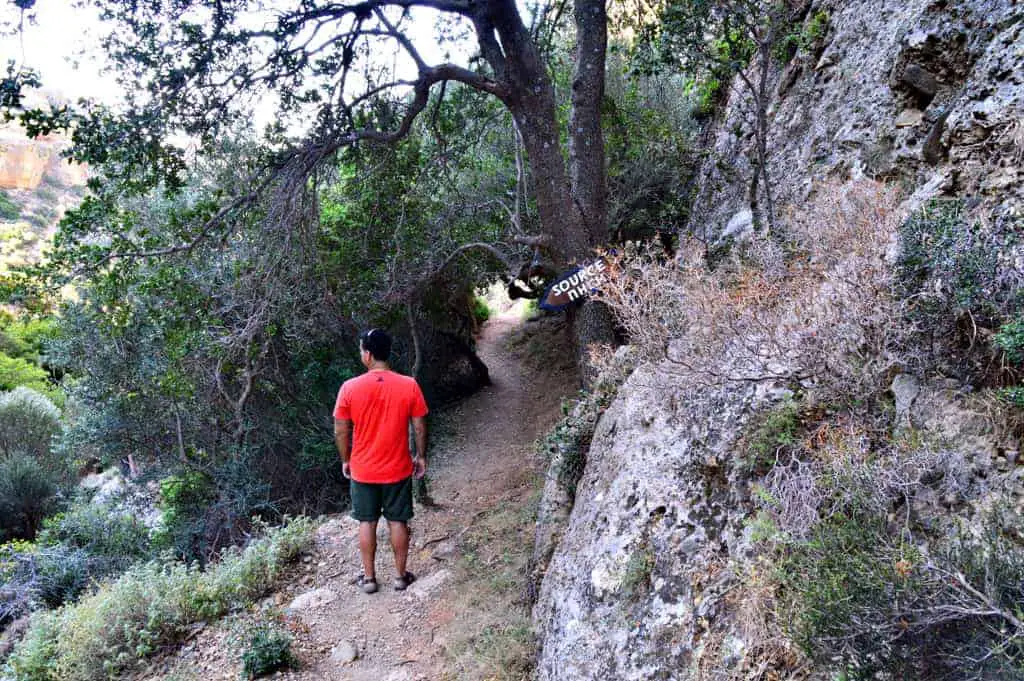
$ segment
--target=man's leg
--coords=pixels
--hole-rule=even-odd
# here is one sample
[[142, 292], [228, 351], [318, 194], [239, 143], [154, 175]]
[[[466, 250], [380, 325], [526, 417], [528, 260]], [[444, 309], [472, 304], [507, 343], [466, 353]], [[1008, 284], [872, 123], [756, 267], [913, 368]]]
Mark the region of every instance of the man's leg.
[[406, 567], [408, 555], [409, 543], [409, 531], [408, 524], [403, 521], [389, 521], [388, 522], [390, 536], [390, 540], [394, 555], [396, 570], [396, 574], [400, 577], [406, 574]]
[[368, 580], [375, 579], [376, 531], [381, 509], [381, 488], [377, 485], [361, 483], [351, 479], [350, 484], [350, 493], [352, 504], [352, 516], [360, 522], [359, 529], [359, 545], [363, 569], [363, 575]]
[[375, 564], [376, 542], [377, 520], [371, 522], [365, 521], [360, 521], [359, 534], [359, 545], [363, 568], [363, 573], [367, 579], [371, 579], [375, 578]]
[[[390, 539], [395, 558], [396, 574], [399, 581], [407, 576], [406, 566], [408, 556], [410, 533], [408, 522], [413, 516], [412, 481], [411, 477], [400, 482], [388, 485], [383, 488], [383, 515], [388, 520]], [[409, 572], [410, 581], [415, 578]]]

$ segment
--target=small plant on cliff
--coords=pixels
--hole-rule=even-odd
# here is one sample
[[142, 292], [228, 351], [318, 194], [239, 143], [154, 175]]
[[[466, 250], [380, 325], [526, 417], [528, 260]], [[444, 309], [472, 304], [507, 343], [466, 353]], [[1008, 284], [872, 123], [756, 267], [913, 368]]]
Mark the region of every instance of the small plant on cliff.
[[550, 457], [561, 457], [557, 472], [560, 486], [574, 499], [577, 486], [585, 470], [587, 454], [601, 409], [594, 394], [584, 394], [576, 404], [564, 402], [562, 406], [564, 416], [542, 440], [539, 445], [541, 450]]
[[797, 545], [780, 567], [783, 589], [788, 599], [787, 619], [797, 640], [807, 653], [819, 659], [843, 659], [858, 679], [888, 678], [919, 679], [929, 678], [1017, 679], [1024, 670], [1024, 626], [1019, 607], [1024, 593], [1024, 554], [1007, 533], [1008, 527], [996, 514], [986, 518], [980, 532], [963, 527], [950, 538], [935, 543], [927, 553], [886, 528], [885, 519], [874, 515], [835, 516], [821, 523], [810, 541]]
[[801, 424], [798, 404], [793, 398], [788, 398], [764, 415], [747, 441], [747, 450], [746, 467], [751, 470], [766, 470], [776, 461], [782, 449], [795, 443], [797, 434]]
[[977, 341], [985, 336], [984, 329], [1000, 331], [992, 337], [996, 349], [1004, 352], [1010, 361], [1023, 357], [1024, 339], [1019, 316], [1024, 309], [1024, 276], [1004, 256], [1020, 239], [1019, 228], [1008, 219], [984, 222], [971, 216], [961, 200], [935, 199], [908, 218], [899, 230], [900, 250], [897, 265], [897, 291], [908, 303], [908, 315], [925, 337], [923, 346], [943, 348], [943, 356], [958, 362], [959, 369], [978, 374], [988, 372], [989, 360], [984, 351], [988, 345]]
[[626, 564], [621, 584], [621, 588], [626, 597], [634, 599], [640, 597], [644, 591], [650, 587], [651, 579], [651, 574], [655, 566], [654, 557], [650, 550], [645, 547], [634, 551]]
[[20, 215], [20, 209], [9, 197], [4, 191], [0, 190], [0, 220], [11, 221], [17, 220]]
[[827, 33], [829, 22], [829, 13], [823, 9], [815, 13], [804, 25], [797, 26], [778, 41], [773, 50], [773, 57], [780, 62], [788, 62], [801, 49], [812, 49], [821, 42]]
[[263, 622], [248, 628], [241, 637], [240, 641], [243, 650], [240, 656], [242, 661], [244, 678], [253, 679], [298, 666], [298, 660], [291, 651], [292, 636], [275, 623]]
[[1024, 317], [1018, 317], [1003, 324], [993, 338], [995, 345], [1002, 351], [1009, 362], [1015, 364], [1024, 364]]

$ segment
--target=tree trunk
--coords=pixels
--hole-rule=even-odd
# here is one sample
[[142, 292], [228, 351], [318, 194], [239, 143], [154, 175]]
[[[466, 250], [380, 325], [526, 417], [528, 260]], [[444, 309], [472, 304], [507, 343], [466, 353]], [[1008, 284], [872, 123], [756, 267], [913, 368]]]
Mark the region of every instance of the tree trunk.
[[570, 121], [569, 152], [572, 197], [581, 212], [588, 238], [588, 250], [604, 243], [607, 238], [605, 155], [601, 115], [604, 92], [607, 25], [604, 0], [576, 0], [574, 14], [577, 31], [576, 59], [572, 88], [572, 105]]
[[[543, 231], [552, 237], [551, 250], [557, 264], [584, 263], [593, 257], [593, 249], [607, 240], [605, 155], [601, 116], [604, 87], [607, 34], [607, 19], [603, 0], [576, 0], [574, 10], [577, 37], [576, 60], [572, 85], [568, 170], [559, 142], [554, 90], [544, 63], [512, 2], [494, 2], [492, 14], [477, 19], [476, 26], [482, 52], [498, 76], [509, 82], [511, 95], [506, 103], [521, 134], [534, 182], [536, 203]], [[593, 379], [589, 361], [589, 346], [614, 342], [612, 315], [605, 306], [595, 301], [588, 301], [570, 315], [582, 378], [587, 386]], [[501, 46], [488, 39], [492, 31], [497, 31]]]

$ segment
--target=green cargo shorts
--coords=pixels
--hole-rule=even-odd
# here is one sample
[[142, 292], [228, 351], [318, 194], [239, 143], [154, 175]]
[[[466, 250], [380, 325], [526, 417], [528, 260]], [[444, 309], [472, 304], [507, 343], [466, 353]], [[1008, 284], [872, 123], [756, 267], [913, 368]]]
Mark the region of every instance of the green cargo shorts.
[[394, 483], [364, 483], [350, 480], [350, 493], [352, 504], [352, 518], [365, 522], [376, 522], [382, 514], [386, 520], [406, 522], [413, 517], [412, 476]]

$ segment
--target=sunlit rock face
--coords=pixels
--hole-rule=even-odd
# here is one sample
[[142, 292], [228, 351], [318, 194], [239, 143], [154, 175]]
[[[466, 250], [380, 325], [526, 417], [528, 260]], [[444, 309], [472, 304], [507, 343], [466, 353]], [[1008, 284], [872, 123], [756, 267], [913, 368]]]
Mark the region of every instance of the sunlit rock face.
[[70, 145], [66, 139], [53, 135], [29, 139], [25, 137], [20, 128], [9, 126], [0, 129], [0, 189], [35, 190], [43, 181], [44, 177], [61, 186], [83, 186], [87, 178], [86, 168], [82, 164], [69, 163], [60, 153]]
[[[59, 187], [82, 187], [87, 181], [87, 170], [84, 165], [73, 163], [62, 157], [62, 152], [69, 147], [70, 141], [66, 136], [59, 134], [47, 135], [29, 139], [21, 126], [15, 123], [0, 126], [0, 189], [23, 190], [35, 190], [45, 181]], [[58, 106], [67, 103], [67, 98], [58, 92], [49, 90], [30, 90], [24, 95], [23, 104], [27, 108], [38, 108], [47, 109], [52, 105]]]

